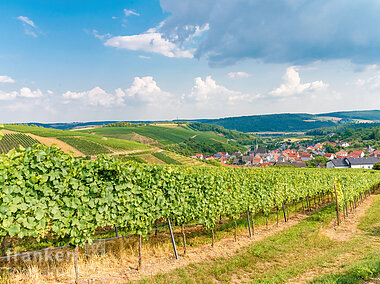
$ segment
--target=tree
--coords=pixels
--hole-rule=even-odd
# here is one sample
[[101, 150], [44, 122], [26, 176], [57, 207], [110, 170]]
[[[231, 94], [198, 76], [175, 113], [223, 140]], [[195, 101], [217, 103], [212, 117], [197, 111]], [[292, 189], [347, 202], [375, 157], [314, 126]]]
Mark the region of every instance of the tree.
[[376, 163], [373, 167], [374, 170], [380, 170], [380, 162], [378, 163]]

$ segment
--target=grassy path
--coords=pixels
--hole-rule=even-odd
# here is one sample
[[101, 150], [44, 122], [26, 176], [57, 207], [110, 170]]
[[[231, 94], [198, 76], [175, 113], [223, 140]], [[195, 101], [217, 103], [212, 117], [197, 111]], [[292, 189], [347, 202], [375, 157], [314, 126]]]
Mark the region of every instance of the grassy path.
[[376, 262], [379, 258], [380, 245], [379, 232], [380, 208], [380, 195], [374, 195], [367, 202], [374, 202], [367, 213], [360, 221], [359, 229], [363, 230], [361, 234], [353, 234], [352, 238], [346, 241], [340, 241], [334, 240], [322, 233], [335, 217], [334, 206], [330, 205], [286, 230], [250, 246], [239, 250], [236, 255], [212, 259], [196, 264], [192, 264], [165, 274], [159, 274], [141, 282], [150, 283], [238, 283], [242, 282], [259, 283], [305, 283], [312, 280], [316, 283], [337, 283], [322, 279], [313, 279], [323, 273], [327, 273], [327, 280], [349, 272], [348, 267], [358, 265], [364, 261], [376, 266]]

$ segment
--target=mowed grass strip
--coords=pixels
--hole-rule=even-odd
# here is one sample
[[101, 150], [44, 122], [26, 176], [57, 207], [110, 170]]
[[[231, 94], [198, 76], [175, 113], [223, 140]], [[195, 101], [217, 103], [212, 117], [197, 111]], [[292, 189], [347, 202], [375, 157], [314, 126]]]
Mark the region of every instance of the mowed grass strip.
[[[335, 218], [335, 205], [329, 205], [296, 225], [276, 235], [254, 244], [250, 247], [242, 249], [235, 256], [229, 257], [224, 257], [197, 264], [193, 264], [166, 274], [159, 274], [150, 279], [141, 282], [146, 283], [152, 282], [157, 283], [213, 283], [217, 282], [228, 283], [232, 281], [239, 282], [262, 283], [282, 283], [304, 273], [310, 269], [325, 267], [334, 267], [338, 256], [350, 254], [350, 259], [354, 261], [379, 249], [379, 242], [367, 235], [361, 235], [347, 242], [340, 242], [332, 240], [321, 233], [321, 229], [328, 226], [329, 222]], [[374, 214], [380, 220], [379, 208]], [[365, 219], [372, 218], [370, 213]]]
[[153, 148], [151, 146], [132, 141], [123, 140], [114, 138], [105, 138], [101, 136], [95, 135], [86, 135], [84, 139], [88, 140], [89, 141], [94, 142], [103, 146], [111, 148], [116, 151], [124, 151], [141, 150], [145, 150]]

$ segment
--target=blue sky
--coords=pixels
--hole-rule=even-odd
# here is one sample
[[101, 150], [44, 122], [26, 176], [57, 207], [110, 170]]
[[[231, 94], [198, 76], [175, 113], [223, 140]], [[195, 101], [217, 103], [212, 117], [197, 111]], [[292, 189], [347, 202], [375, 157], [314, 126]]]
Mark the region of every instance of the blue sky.
[[0, 122], [40, 121], [44, 122], [108, 120], [154, 120], [184, 118], [207, 118], [285, 112], [309, 112], [314, 113], [341, 110], [380, 109], [380, 72], [380, 29], [380, 3], [374, 0], [352, 1], [332, 0], [328, 1], [284, 0], [261, 1], [257, 0], [236, 1], [186, 0], [102, 1], [36, 0], [0, 0]]

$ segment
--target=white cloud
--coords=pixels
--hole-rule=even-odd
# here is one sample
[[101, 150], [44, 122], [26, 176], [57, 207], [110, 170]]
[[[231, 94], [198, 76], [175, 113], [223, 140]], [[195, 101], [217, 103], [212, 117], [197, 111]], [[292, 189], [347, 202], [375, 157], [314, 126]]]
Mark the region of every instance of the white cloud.
[[136, 12], [135, 12], [132, 10], [125, 9], [123, 10], [126, 17], [133, 15], [138, 16], [140, 16], [140, 14]]
[[35, 24], [32, 20], [27, 17], [23, 16], [20, 16], [16, 18], [21, 21], [24, 27], [25, 33], [26, 34], [36, 38], [37, 36], [37, 32], [36, 34], [37, 28]]
[[94, 36], [94, 37], [99, 39], [102, 40], [112, 37], [113, 36], [109, 33], [103, 34], [104, 35], [99, 34], [99, 32], [98, 31], [94, 29], [92, 32], [92, 33]]
[[39, 98], [43, 96], [43, 94], [41, 90], [39, 89], [32, 91], [31, 89], [24, 87], [25, 88], [21, 88], [20, 91], [19, 95], [20, 97], [31, 98]]
[[227, 104], [232, 104], [244, 102], [251, 102], [260, 96], [258, 95], [245, 94], [239, 91], [230, 90], [223, 86], [217, 84], [215, 80], [213, 80], [211, 76], [207, 76], [204, 81], [200, 76], [194, 79], [194, 85], [191, 90], [190, 94], [182, 96], [185, 100], [189, 100], [195, 102], [198, 106], [211, 108], [220, 107]]
[[31, 20], [27, 17], [23, 16], [20, 16], [16, 18], [18, 19], [24, 23], [34, 28], [36, 28], [36, 27], [33, 21]]
[[162, 34], [155, 32], [149, 32], [141, 34], [126, 36], [116, 36], [109, 39], [105, 42], [105, 46], [109, 46], [114, 47], [120, 49], [124, 49], [136, 51], [142, 51], [159, 54], [169, 57], [174, 58], [193, 58], [193, 53], [189, 50], [184, 50], [178, 47], [172, 42], [162, 37]]
[[15, 80], [8, 76], [0, 76], [0, 83], [14, 83], [15, 81]]
[[169, 93], [162, 90], [157, 85], [156, 81], [150, 75], [145, 77], [135, 77], [133, 82], [130, 88], [125, 91], [128, 99], [133, 99], [142, 102], [150, 104], [162, 102], [167, 102], [174, 97]]
[[251, 76], [251, 75], [245, 72], [229, 72], [228, 75], [229, 78], [234, 79], [243, 78], [247, 78]]
[[139, 55], [138, 57], [142, 59], [150, 59], [150, 57], [149, 56]]
[[107, 107], [116, 106], [120, 106], [124, 105], [123, 98], [126, 94], [120, 89], [115, 90], [115, 94], [111, 94], [107, 92], [98, 86], [90, 90], [81, 92], [77, 92], [67, 91], [61, 96], [66, 99], [66, 103], [75, 100], [81, 99], [84, 104], [94, 106], [103, 106]]
[[310, 83], [306, 83], [302, 84], [299, 74], [297, 71], [295, 66], [290, 66], [292, 67], [287, 68], [285, 75], [283, 77], [284, 83], [279, 87], [270, 92], [270, 95], [280, 97], [289, 97], [321, 90], [327, 88], [328, 85], [322, 81], [315, 81]]
[[378, 74], [373, 76], [368, 78], [369, 79], [358, 79], [355, 84], [359, 87], [363, 87], [371, 89], [376, 89], [380, 87], [380, 73]]
[[0, 90], [0, 101], [6, 101], [13, 100], [17, 97], [18, 93], [16, 91], [8, 92], [4, 92]]

